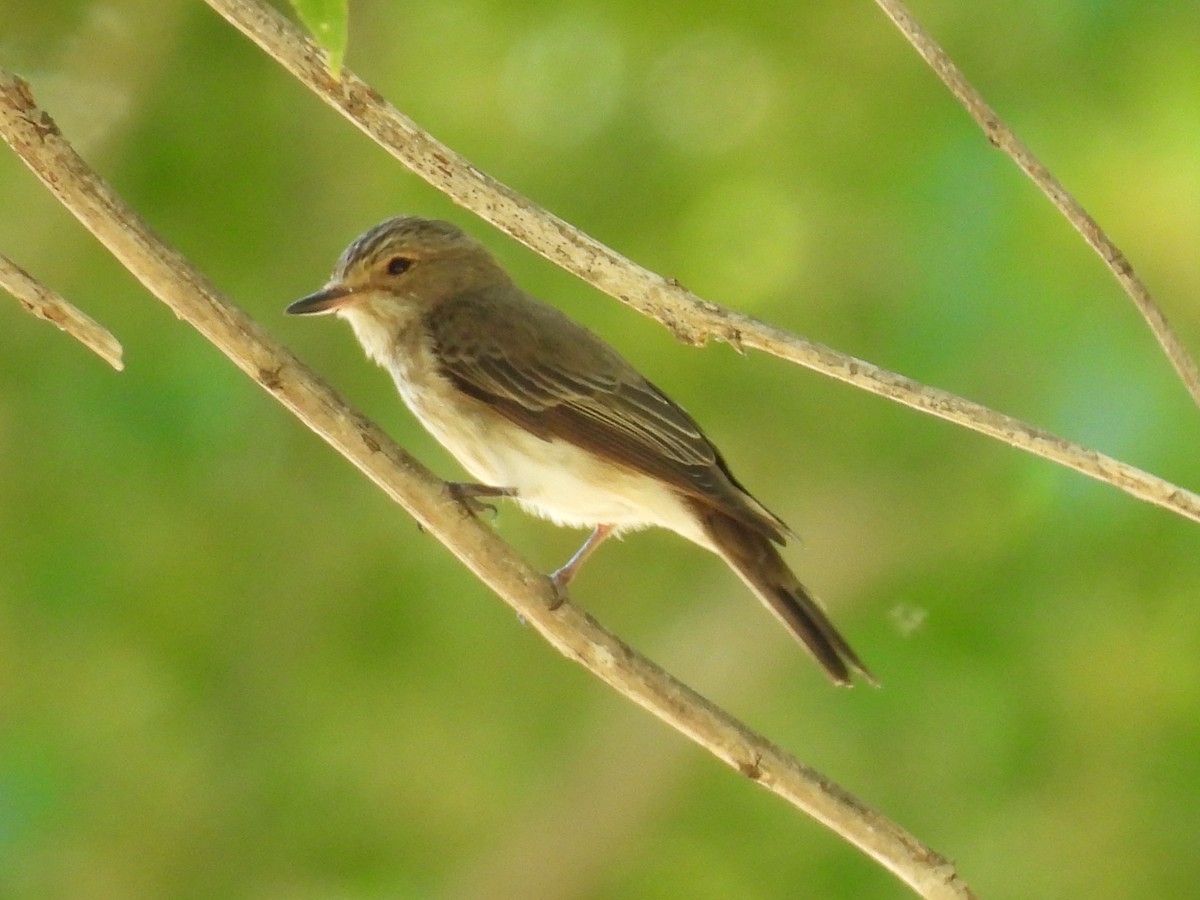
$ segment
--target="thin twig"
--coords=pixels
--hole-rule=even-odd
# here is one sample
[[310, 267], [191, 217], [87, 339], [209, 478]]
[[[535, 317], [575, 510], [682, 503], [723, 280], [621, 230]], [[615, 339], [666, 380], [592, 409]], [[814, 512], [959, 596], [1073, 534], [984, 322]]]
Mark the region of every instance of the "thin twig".
[[949, 862], [920, 843], [916, 838], [766, 740], [643, 657], [569, 602], [553, 609], [557, 596], [549, 581], [452, 499], [445, 485], [346, 403], [270, 335], [231, 303], [179, 253], [162, 242], [84, 162], [65, 141], [52, 119], [36, 107], [25, 83], [0, 69], [0, 134], [51, 191], [143, 284], [403, 507], [547, 639], [558, 650], [747, 777], [780, 796], [869, 855], [926, 898], [968, 898], [973, 896]]
[[1169, 324], [1163, 312], [1122, 252], [1092, 217], [1037, 158], [988, 104], [943, 50], [914, 18], [900, 0], [875, 0], [880, 7], [981, 128], [989, 142], [1009, 156], [1048, 198], [1101, 258], [1144, 318], [1195, 402], [1200, 405], [1200, 372], [1195, 361]]
[[328, 71], [323, 54], [291, 21], [258, 0], [205, 0], [210, 5], [267, 52], [287, 70], [417, 174], [451, 198], [557, 264], [666, 326], [680, 339], [697, 345], [713, 337], [740, 347], [756, 348], [989, 436], [1112, 485], [1132, 495], [1200, 522], [1200, 496], [1158, 477], [976, 403], [920, 383], [697, 297], [674, 282], [638, 266], [485, 174], [392, 107], [381, 96], [346, 68], [336, 78]]
[[57, 294], [44, 286], [4, 255], [0, 253], [0, 286], [14, 296], [29, 313], [52, 323], [98, 355], [118, 371], [123, 370], [122, 345], [108, 330]]

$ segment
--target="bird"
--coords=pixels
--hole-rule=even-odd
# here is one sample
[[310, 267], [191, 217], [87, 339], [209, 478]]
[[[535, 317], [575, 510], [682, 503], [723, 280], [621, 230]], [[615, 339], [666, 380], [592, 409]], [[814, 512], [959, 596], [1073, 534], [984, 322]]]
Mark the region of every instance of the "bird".
[[476, 512], [483, 497], [512, 497], [525, 511], [564, 526], [593, 529], [579, 550], [550, 577], [560, 597], [591, 553], [611, 536], [651, 526], [663, 527], [718, 555], [801, 643], [836, 685], [851, 685], [854, 672], [874, 684], [875, 679], [778, 552], [793, 532], [745, 489], [695, 420], [600, 337], [556, 308], [524, 292], [484, 245], [450, 222], [402, 214], [364, 231], [342, 252], [325, 287], [288, 305], [289, 315], [334, 314], [347, 322], [368, 357], [389, 372], [404, 402], [419, 421], [477, 481], [449, 483], [453, 495]]

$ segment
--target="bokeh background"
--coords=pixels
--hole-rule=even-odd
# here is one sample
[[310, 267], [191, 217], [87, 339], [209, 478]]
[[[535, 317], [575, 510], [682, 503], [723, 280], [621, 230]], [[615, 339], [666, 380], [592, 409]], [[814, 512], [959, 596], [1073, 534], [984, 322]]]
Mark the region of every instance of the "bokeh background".
[[[555, 654], [402, 512], [138, 286], [5, 151], [0, 153], [0, 249], [111, 328], [127, 349], [122, 375], [0, 296], [0, 896], [16, 898], [893, 898], [908, 894], [893, 878], [815, 824], [732, 773]], [[0, 64], [22, 74], [83, 153], [146, 218], [244, 307], [439, 473], [458, 474], [336, 322], [284, 319], [282, 306], [321, 285], [341, 248], [364, 228], [398, 211], [450, 217], [489, 243], [525, 286], [603, 334], [703, 422], [746, 484], [805, 537], [788, 555], [884, 683], [838, 692], [719, 562], [670, 535], [645, 533], [605, 548], [575, 584], [575, 599], [650, 656], [953, 859], [982, 897], [1194, 897], [1200, 809], [1200, 531], [1195, 524], [994, 442], [761, 355], [690, 348], [451, 205], [313, 97], [200, 2], [47, 2], [0, 6]], [[1200, 486], [1200, 417], [1128, 302], [1085, 244], [980, 133], [872, 3], [565, 3], [462, 0], [406, 4], [353, 2], [349, 64], [403, 110], [488, 172], [645, 265], [710, 298], [908, 375], [973, 398], [1193, 488]], [[914, 9], [1001, 113], [1119, 240], [1195, 353], [1200, 347], [1200, 6], [1114, 0], [1022, 0], [1004, 5], [927, 0]], [[583, 537], [503, 509], [495, 526], [537, 566], [553, 569]]]

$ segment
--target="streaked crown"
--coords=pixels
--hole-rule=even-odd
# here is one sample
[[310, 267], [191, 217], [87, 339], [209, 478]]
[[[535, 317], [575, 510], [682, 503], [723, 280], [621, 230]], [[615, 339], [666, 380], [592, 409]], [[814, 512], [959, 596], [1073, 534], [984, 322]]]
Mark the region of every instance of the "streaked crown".
[[353, 280], [354, 276], [397, 258], [415, 261], [437, 257], [460, 255], [487, 255], [486, 249], [477, 241], [449, 222], [412, 216], [397, 216], [384, 221], [366, 231], [352, 242], [341, 255], [334, 269], [334, 279], [340, 281]]

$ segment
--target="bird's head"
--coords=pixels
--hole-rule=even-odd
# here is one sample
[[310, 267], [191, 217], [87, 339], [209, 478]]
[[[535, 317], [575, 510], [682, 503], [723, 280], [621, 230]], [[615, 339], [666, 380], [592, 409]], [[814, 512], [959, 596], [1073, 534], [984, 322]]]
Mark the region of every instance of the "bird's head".
[[406, 316], [468, 290], [492, 285], [508, 278], [484, 246], [448, 222], [403, 215], [386, 220], [355, 239], [341, 255], [327, 284], [319, 291], [290, 304], [285, 311], [291, 315], [313, 315], [335, 313], [352, 321], [365, 316], [381, 321]]

